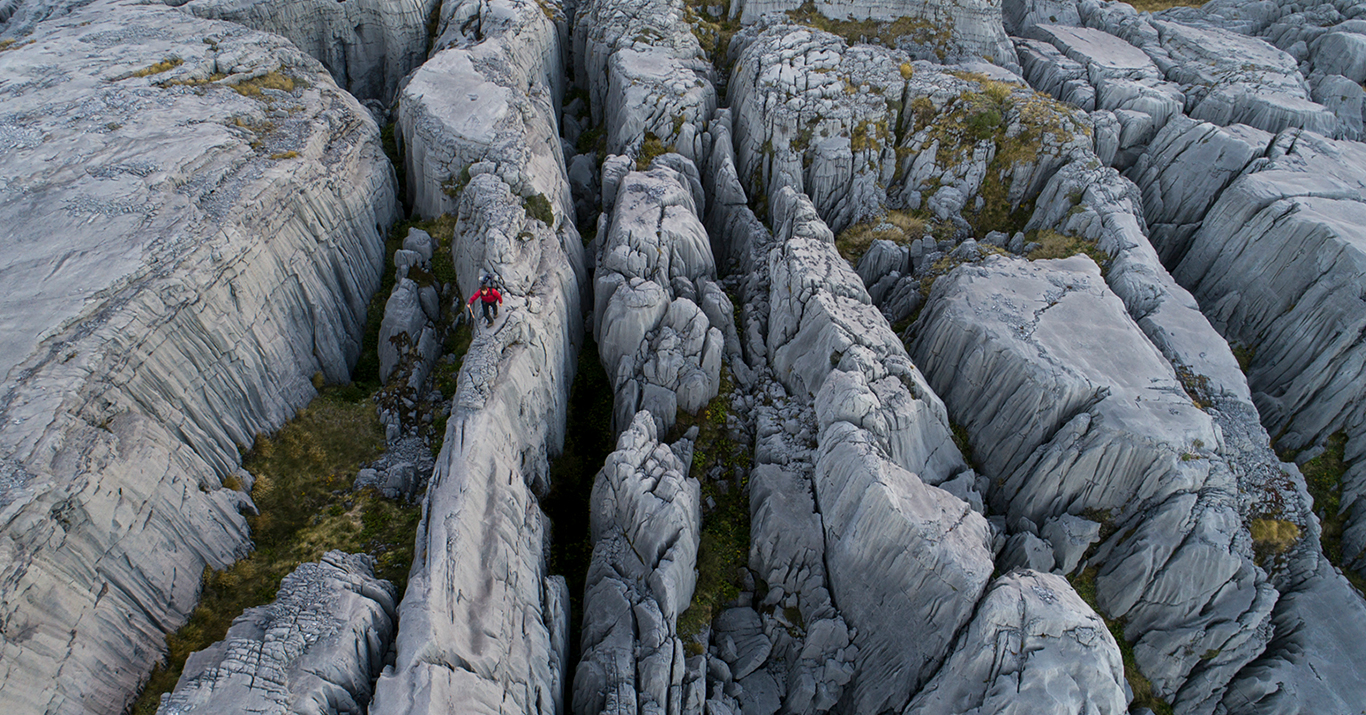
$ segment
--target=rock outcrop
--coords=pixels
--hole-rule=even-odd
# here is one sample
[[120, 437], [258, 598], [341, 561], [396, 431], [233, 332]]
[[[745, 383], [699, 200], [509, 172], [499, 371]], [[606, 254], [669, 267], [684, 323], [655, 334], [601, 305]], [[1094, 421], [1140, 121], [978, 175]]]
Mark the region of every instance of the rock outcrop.
[[871, 45], [848, 45], [836, 35], [779, 25], [763, 31], [743, 45], [732, 86], [737, 166], [749, 192], [769, 199], [786, 185], [808, 195], [824, 220], [838, 233], [860, 222], [876, 229], [889, 209], [920, 211], [938, 221], [954, 223], [966, 231], [1024, 213], [1050, 174], [1075, 151], [1091, 147], [1088, 118], [1028, 89], [1018, 76], [983, 63], [952, 70], [926, 62], [912, 62], [908, 54]]
[[[993, 484], [987, 497], [1018, 531], [1070, 512], [1104, 514], [1120, 531], [1101, 545], [1090, 563], [1098, 568], [1095, 594], [1107, 616], [1125, 619], [1137, 661], [1158, 692], [1183, 710], [1210, 711], [1234, 673], [1260, 653], [1270, 635], [1269, 616], [1277, 594], [1251, 560], [1250, 541], [1237, 509], [1237, 483], [1227, 463], [1215, 422], [1187, 397], [1176, 371], [1131, 319], [1089, 258], [1076, 257], [1057, 262], [991, 258], [979, 266], [964, 266], [938, 281], [917, 324], [914, 354], [972, 439], [975, 459]], [[980, 387], [986, 374], [992, 375], [990, 392]]]
[[903, 712], [907, 715], [1007, 712], [1043, 712], [1063, 714], [1119, 715], [1128, 711], [1123, 668], [1117, 645], [1105, 624], [1060, 575], [1017, 570], [996, 580], [978, 607], [978, 612], [940, 671]]
[[984, 58], [1003, 66], [1013, 63], [1015, 58], [1003, 25], [1001, 3], [991, 0], [978, 0], [945, 4], [916, 0], [860, 0], [856, 2], [837, 2], [829, 0], [734, 0], [730, 4], [730, 14], [746, 24], [757, 22], [766, 15], [783, 15], [809, 8], [824, 18], [836, 21], [874, 21], [885, 25], [882, 35], [897, 47], [913, 52], [917, 58], [951, 62], [966, 59]]
[[246, 550], [248, 497], [223, 485], [256, 433], [272, 431], [316, 394], [311, 378], [345, 381], [359, 350], [366, 305], [382, 266], [382, 233], [394, 217], [393, 180], [373, 119], [317, 63], [280, 38], [168, 8], [113, 1], [92, 3], [26, 27], [31, 31], [0, 53], [1, 214], [11, 246], [0, 266], [0, 484], [4, 639], [0, 687], [11, 710], [25, 712], [103, 712], [123, 708], [164, 648], [164, 634], [182, 624], [195, 604], [204, 567], [224, 568]]
[[424, 216], [455, 208], [454, 265], [461, 295], [472, 294], [481, 274], [491, 271], [501, 279], [505, 304], [496, 326], [478, 329], [463, 361], [442, 450], [428, 487], [409, 586], [402, 603], [396, 662], [378, 681], [371, 714], [511, 708], [521, 712], [562, 712], [569, 608], [565, 579], [546, 573], [547, 520], [537, 500], [549, 490], [549, 459], [563, 444], [567, 403], [581, 336], [582, 244], [572, 223], [573, 209], [555, 122], [554, 99], [562, 95], [562, 13], [529, 3], [469, 3], [471, 33], [437, 54], [411, 77], [401, 99], [400, 124], [408, 146], [410, 190]]
[[579, 4], [573, 32], [576, 83], [589, 94], [593, 122], [605, 122], [608, 153], [637, 156], [648, 139], [697, 163], [708, 153], [702, 129], [718, 105], [710, 63], [685, 19], [687, 11], [682, 0], [650, 0], [644, 3], [627, 0], [585, 0]]
[[[1248, 376], [1262, 420], [1282, 448], [1298, 449], [1322, 442], [1335, 432], [1347, 430], [1349, 462], [1357, 463], [1361, 438], [1355, 427], [1361, 420], [1358, 358], [1353, 326], [1360, 316], [1359, 298], [1349, 289], [1360, 277], [1360, 216], [1366, 182], [1360, 143], [1337, 142], [1307, 133], [1288, 133], [1276, 138], [1269, 161], [1253, 168], [1219, 196], [1173, 274], [1193, 292], [1222, 334], [1251, 353]], [[1345, 478], [1343, 508], [1353, 525], [1361, 521], [1357, 499], [1361, 470], [1354, 466]], [[1358, 556], [1366, 547], [1366, 539], [1353, 526], [1345, 537], [1344, 557], [1359, 570], [1366, 565]], [[1260, 275], [1271, 260], [1281, 265], [1274, 277], [1248, 281], [1252, 271]]]
[[158, 715], [189, 713], [363, 713], [370, 698], [372, 683], [383, 667], [396, 627], [396, 591], [390, 582], [374, 578], [371, 557], [332, 550], [318, 562], [302, 564], [282, 580], [274, 603], [247, 610], [234, 621], [225, 639], [190, 655], [174, 692], [163, 695]]
[[329, 0], [298, 0], [287, 2], [259, 0], [163, 0], [166, 4], [183, 8], [199, 17], [224, 20], [283, 36], [326, 67], [337, 84], [359, 99], [377, 101], [380, 108], [391, 102], [402, 78], [426, 60], [429, 38], [427, 24], [438, 3], [434, 0], [355, 0], [340, 3]]
[[954, 496], [933, 487], [965, 466], [951, 439], [943, 407], [905, 356], [904, 348], [869, 301], [861, 281], [838, 254], [809, 200], [789, 188], [778, 191], [773, 220], [780, 228], [767, 255], [770, 286], [767, 347], [775, 375], [792, 394], [814, 403], [817, 433], [811, 482], [824, 533], [824, 556], [831, 594], [852, 635], [854, 673], [844, 697], [860, 712], [902, 707], [936, 667], [954, 632], [966, 622], [992, 571], [990, 531], [984, 518]]
[[[662, 433], [672, 427], [677, 409], [694, 414], [717, 395], [726, 333], [734, 333], [732, 303], [715, 281], [715, 268], [708, 238], [685, 175], [667, 167], [668, 157], [660, 157], [648, 172], [630, 172], [609, 184], [615, 203], [602, 215], [594, 290], [594, 328], [602, 363], [615, 389], [615, 426], [624, 430], [639, 409], [651, 411]], [[690, 175], [697, 173], [687, 159], [673, 155], [685, 162]], [[618, 162], [609, 157], [605, 174]]]
[[[563, 154], [558, 135], [557, 109], [564, 94], [565, 34], [563, 9], [552, 3], [550, 13], [516, 0], [497, 0], [487, 3], [468, 0], [443, 6], [443, 15], [450, 18], [431, 58], [411, 75], [399, 96], [398, 125], [404, 144], [408, 191], [415, 213], [427, 219], [455, 212], [461, 189], [476, 174], [496, 171], [517, 196], [573, 214]], [[476, 263], [462, 266], [472, 274], [461, 274], [461, 287], [477, 286]], [[530, 261], [522, 269], [536, 276], [536, 262]]]
[[617, 446], [594, 481], [592, 501], [593, 553], [585, 586], [581, 660], [575, 676], [573, 712], [582, 713], [656, 712], [671, 715], [702, 712], [702, 692], [695, 687], [685, 694], [684, 680], [687, 670], [701, 671], [695, 663], [691, 668], [677, 629], [678, 616], [691, 604], [695, 582], [700, 520], [700, 493], [698, 481], [687, 476], [688, 464], [657, 436], [654, 416], [641, 410], [618, 438]]

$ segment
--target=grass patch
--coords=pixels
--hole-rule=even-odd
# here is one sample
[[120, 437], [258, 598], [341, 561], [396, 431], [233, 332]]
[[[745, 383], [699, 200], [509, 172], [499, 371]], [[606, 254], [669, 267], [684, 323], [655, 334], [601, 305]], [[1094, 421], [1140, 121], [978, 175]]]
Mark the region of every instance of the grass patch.
[[[689, 23], [691, 31], [704, 51], [711, 59], [718, 72], [718, 76], [729, 76], [731, 67], [728, 59], [730, 42], [740, 27], [738, 16], [733, 21], [730, 17], [730, 0], [722, 0], [717, 3], [711, 3], [704, 0], [684, 0], [685, 20]], [[720, 13], [714, 20], [706, 10], [707, 5], [720, 6]]]
[[1254, 545], [1254, 553], [1258, 563], [1267, 568], [1275, 557], [1285, 553], [1300, 539], [1301, 531], [1297, 525], [1291, 522], [1267, 516], [1251, 519], [1249, 526]]
[[[678, 618], [677, 631], [689, 656], [701, 654], [703, 646], [698, 637], [727, 604], [738, 596], [741, 589], [743, 568], [748, 562], [750, 531], [747, 477], [738, 486], [730, 479], [737, 465], [748, 468], [751, 456], [747, 446], [732, 439], [727, 423], [730, 412], [730, 396], [734, 388], [728, 370], [723, 369], [720, 391], [696, 417], [680, 410], [669, 440], [674, 441], [695, 424], [699, 430], [689, 474], [700, 481], [704, 510], [698, 555], [697, 582], [691, 604]], [[718, 480], [707, 476], [717, 468], [722, 468]], [[705, 506], [709, 498], [716, 504], [710, 511]]]
[[289, 151], [272, 154], [270, 158], [273, 160], [281, 160], [297, 158], [300, 155], [295, 151], [291, 150]]
[[155, 714], [161, 694], [173, 689], [190, 654], [224, 638], [232, 621], [246, 609], [273, 602], [281, 579], [303, 563], [317, 560], [331, 548], [375, 555], [377, 576], [393, 581], [401, 594], [405, 587], [421, 508], [385, 500], [372, 490], [348, 492], [357, 469], [378, 456], [385, 440], [370, 395], [352, 386], [325, 387], [318, 397], [273, 436], [260, 436], [242, 464], [256, 479], [252, 494], [261, 515], [248, 518], [256, 550], [223, 572], [205, 571], [200, 602], [185, 626], [167, 637], [169, 653], [166, 665], [157, 668], [131, 712], [137, 715]]
[[1109, 254], [1099, 249], [1096, 242], [1079, 237], [1063, 234], [1051, 229], [1044, 229], [1027, 233], [1026, 242], [1036, 242], [1041, 245], [1027, 255], [1030, 261], [1038, 260], [1066, 258], [1075, 255], [1084, 254], [1092, 258], [1103, 271], [1107, 268], [1111, 258]]
[[636, 170], [641, 171], [647, 171], [654, 158], [677, 150], [674, 144], [665, 145], [661, 139], [651, 132], [646, 132], [636, 162]]
[[261, 98], [265, 89], [277, 90], [287, 92], [293, 92], [301, 83], [290, 77], [281, 73], [276, 69], [260, 77], [240, 82], [232, 87], [243, 96], [257, 98]]
[[1362, 554], [1344, 555], [1342, 537], [1345, 526], [1345, 515], [1341, 514], [1342, 480], [1346, 470], [1344, 458], [1346, 435], [1340, 431], [1330, 436], [1323, 453], [1302, 465], [1301, 470], [1313, 501], [1313, 508], [1321, 523], [1321, 545], [1324, 554], [1332, 564], [1340, 568], [1351, 583], [1362, 595], [1366, 597], [1366, 578], [1352, 569], [1344, 566], [1344, 559], [1350, 561], [1359, 558]]
[[532, 218], [539, 221], [549, 227], [554, 227], [554, 214], [550, 203], [548, 199], [544, 194], [538, 193], [527, 197], [523, 201], [523, 207], [527, 214]]
[[907, 245], [925, 235], [928, 224], [927, 220], [917, 213], [899, 210], [889, 210], [885, 215], [872, 220], [853, 225], [841, 232], [836, 238], [836, 248], [845, 259], [855, 265], [875, 240], [887, 240], [902, 245]]
[[950, 426], [953, 440], [966, 462], [971, 466], [975, 464], [973, 452], [968, 433], [965, 427], [952, 422], [950, 422]]
[[1099, 569], [1093, 566], [1085, 569], [1073, 576], [1069, 577], [1069, 581], [1079, 596], [1103, 619], [1119, 647], [1123, 660], [1125, 675], [1134, 696], [1130, 709], [1146, 707], [1158, 715], [1173, 715], [1173, 708], [1154, 691], [1151, 681], [1141, 673], [1136, 662], [1132, 646], [1124, 636], [1125, 621], [1121, 619], [1109, 619], [1097, 604], [1095, 581]]
[[1202, 7], [1205, 3], [1199, 0], [1124, 0], [1140, 12], [1145, 12], [1154, 13], [1178, 7]]
[[156, 63], [147, 67], [134, 71], [132, 76], [137, 77], [145, 77], [166, 72], [183, 64], [183, 60], [179, 58], [171, 58], [171, 59]]
[[1202, 411], [1212, 406], [1211, 391], [1209, 385], [1209, 377], [1196, 373], [1188, 367], [1179, 363], [1174, 365], [1176, 374], [1184, 390], [1195, 406]]
[[1256, 353], [1255, 348], [1239, 344], [1230, 343], [1230, 348], [1238, 364], [1241, 371], [1246, 375], [1254, 358]]

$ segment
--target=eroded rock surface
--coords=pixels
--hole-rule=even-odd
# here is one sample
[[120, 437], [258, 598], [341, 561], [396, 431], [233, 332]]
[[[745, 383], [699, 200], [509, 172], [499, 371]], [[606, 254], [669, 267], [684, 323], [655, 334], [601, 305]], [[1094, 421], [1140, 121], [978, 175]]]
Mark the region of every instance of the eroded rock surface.
[[366, 303], [379, 282], [384, 231], [394, 217], [393, 180], [373, 119], [317, 63], [280, 38], [162, 6], [99, 1], [28, 27], [31, 33], [0, 54], [1, 213], [10, 243], [0, 267], [0, 474], [4, 553], [0, 574], [5, 632], [0, 690], [16, 712], [106, 712], [126, 704], [164, 647], [163, 635], [185, 621], [197, 598], [204, 567], [224, 568], [245, 551], [247, 496], [222, 486], [256, 433], [272, 431], [315, 395], [312, 376], [345, 382], [359, 350]]
[[903, 712], [907, 715], [1014, 712], [1038, 712], [1107, 715], [1127, 713], [1127, 698], [1120, 650], [1105, 624], [1060, 575], [1017, 570], [996, 580], [979, 605], [978, 611], [940, 671]]
[[673, 425], [676, 409], [694, 414], [717, 395], [726, 334], [734, 332], [731, 302], [715, 281], [715, 268], [709, 241], [686, 177], [665, 165], [658, 159], [649, 172], [630, 172], [613, 182], [615, 201], [600, 223], [601, 241], [596, 260], [594, 326], [601, 359], [615, 390], [615, 424], [623, 430], [640, 408], [651, 411], [663, 432]]
[[427, 23], [437, 3], [433, 0], [366, 0], [343, 2], [328, 0], [296, 0], [287, 2], [220, 0], [163, 0], [169, 5], [182, 7], [200, 17], [224, 20], [283, 36], [327, 67], [336, 84], [362, 100], [376, 100], [384, 107], [393, 97], [401, 79], [425, 60], [428, 48]]
[[[677, 633], [677, 618], [691, 603], [695, 583], [700, 520], [700, 495], [698, 481], [687, 476], [688, 467], [670, 447], [659, 442], [651, 413], [642, 410], [619, 437], [616, 448], [593, 483], [593, 554], [585, 589], [582, 653], [574, 684], [574, 711], [579, 713], [656, 712], [674, 715], [684, 711], [683, 677], [688, 668], [683, 643]], [[698, 712], [700, 703], [693, 703], [692, 712]]]
[[[1237, 486], [1213, 419], [1190, 402], [1174, 369], [1132, 321], [1088, 257], [1075, 257], [1057, 262], [994, 258], [976, 267], [963, 267], [938, 282], [918, 323], [914, 352], [960, 422], [973, 435], [974, 455], [995, 486], [988, 492], [993, 505], [1017, 523], [1038, 523], [1065, 513], [1105, 513], [1126, 530], [1102, 544], [1095, 557], [1097, 602], [1110, 618], [1125, 618], [1138, 662], [1163, 698], [1200, 711], [1212, 707], [1236, 670], [1260, 653], [1270, 635], [1269, 616], [1277, 594], [1251, 559], [1249, 539], [1237, 510]], [[993, 389], [984, 393], [979, 375], [992, 375]], [[1206, 661], [1188, 654], [1219, 652]]]
[[[495, 326], [478, 328], [462, 364], [443, 447], [429, 484], [408, 590], [401, 605], [396, 663], [378, 681], [371, 714], [460, 710], [556, 713], [562, 711], [569, 608], [565, 579], [546, 573], [547, 520], [537, 501], [549, 489], [549, 458], [563, 445], [567, 400], [583, 330], [580, 301], [584, 285], [581, 241], [572, 224], [573, 209], [552, 107], [562, 92], [562, 14], [529, 3], [477, 4], [479, 29], [433, 57], [406, 85], [400, 117], [409, 152], [409, 170], [420, 213], [456, 212], [453, 258], [461, 295], [472, 295], [481, 274], [492, 271], [503, 283], [504, 308]], [[461, 184], [447, 196], [440, 184], [453, 178]]]
[[157, 712], [161, 715], [188, 713], [363, 713], [370, 698], [372, 684], [382, 668], [396, 628], [397, 593], [390, 582], [374, 578], [373, 559], [365, 555], [331, 551], [318, 562], [302, 564], [282, 580], [274, 603], [247, 610], [234, 621], [225, 639], [190, 655], [175, 690], [163, 697]]

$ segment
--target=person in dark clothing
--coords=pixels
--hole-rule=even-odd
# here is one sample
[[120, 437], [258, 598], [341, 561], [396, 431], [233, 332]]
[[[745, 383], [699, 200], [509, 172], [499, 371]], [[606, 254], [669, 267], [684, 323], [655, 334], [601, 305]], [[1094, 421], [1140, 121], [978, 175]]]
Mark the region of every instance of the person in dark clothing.
[[481, 280], [481, 287], [469, 298], [468, 305], [472, 307], [475, 301], [479, 300], [482, 305], [483, 316], [488, 326], [492, 326], [498, 313], [498, 307], [502, 301], [501, 293], [491, 285], [491, 281], [486, 277]]

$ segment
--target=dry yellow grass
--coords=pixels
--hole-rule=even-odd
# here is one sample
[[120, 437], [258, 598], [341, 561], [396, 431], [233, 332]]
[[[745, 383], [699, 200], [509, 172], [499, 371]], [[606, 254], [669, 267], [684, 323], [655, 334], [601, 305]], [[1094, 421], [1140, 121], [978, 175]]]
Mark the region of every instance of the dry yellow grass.
[[1200, 7], [1205, 4], [1204, 2], [1185, 0], [1128, 0], [1129, 4], [1140, 12], [1148, 12], [1153, 13], [1177, 7]]
[[262, 76], [254, 79], [244, 81], [234, 86], [235, 91], [244, 96], [259, 97], [263, 94], [262, 89], [273, 89], [291, 93], [297, 87], [294, 79], [277, 71], [272, 71]]
[[901, 245], [907, 245], [925, 235], [927, 223], [923, 218], [906, 211], [891, 210], [885, 215], [873, 220], [853, 225], [840, 233], [836, 240], [836, 247], [844, 258], [855, 264], [868, 249], [874, 240], [888, 240]]
[[132, 76], [137, 77], [145, 77], [166, 72], [183, 64], [183, 60], [179, 58], [171, 58], [171, 59], [156, 63], [145, 68], [134, 71]]
[[1301, 535], [1301, 530], [1296, 524], [1284, 520], [1272, 518], [1258, 518], [1251, 520], [1249, 525], [1252, 538], [1256, 546], [1271, 553], [1280, 554], [1286, 551], [1298, 541]]

